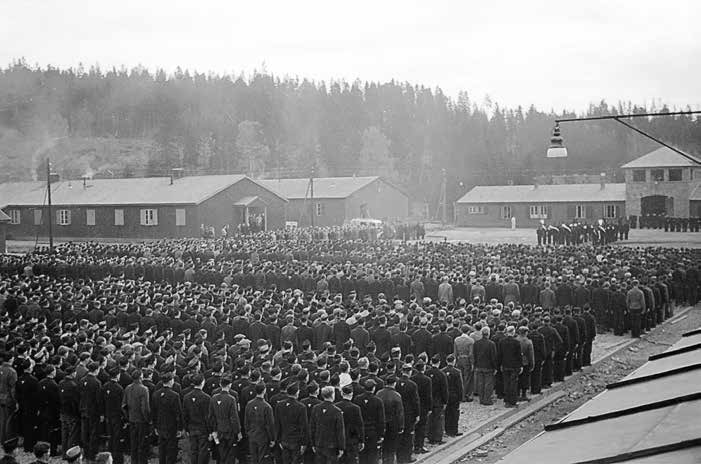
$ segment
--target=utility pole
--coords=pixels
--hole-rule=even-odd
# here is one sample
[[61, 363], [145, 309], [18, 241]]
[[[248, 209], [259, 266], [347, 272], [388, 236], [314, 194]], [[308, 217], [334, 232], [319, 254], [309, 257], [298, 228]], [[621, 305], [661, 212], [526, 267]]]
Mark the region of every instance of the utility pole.
[[441, 221], [444, 226], [447, 222], [447, 172], [445, 168], [443, 168], [442, 171], [441, 197]]
[[48, 210], [47, 218], [49, 235], [49, 253], [53, 255], [54, 245], [53, 238], [52, 215], [53, 215], [52, 210], [51, 185], [51, 176], [50, 161], [48, 157], [46, 162], [47, 188]]
[[311, 227], [314, 227], [315, 221], [314, 217], [316, 212], [315, 210], [314, 197], [314, 167], [312, 167], [310, 173], [310, 177], [309, 181], [310, 187], [310, 199], [311, 199], [310, 203], [311, 207], [310, 218], [310, 223]]

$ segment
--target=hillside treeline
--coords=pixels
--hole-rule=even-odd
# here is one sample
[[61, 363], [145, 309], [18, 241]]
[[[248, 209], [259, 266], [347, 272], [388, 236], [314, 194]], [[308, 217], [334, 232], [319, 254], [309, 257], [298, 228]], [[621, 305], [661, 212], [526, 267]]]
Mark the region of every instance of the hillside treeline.
[[[307, 177], [313, 168], [317, 175], [384, 175], [433, 208], [439, 199], [441, 170], [447, 171], [449, 202], [475, 184], [530, 183], [535, 175], [567, 172], [590, 173], [608, 172], [615, 176], [617, 166], [654, 148], [654, 144], [613, 121], [569, 124], [561, 126], [570, 155], [567, 160], [546, 160], [545, 155], [555, 116], [576, 116], [565, 111], [557, 114], [532, 107], [505, 108], [486, 99], [475, 102], [467, 91], [452, 99], [440, 90], [404, 82], [318, 81], [259, 72], [248, 75], [217, 75], [178, 70], [172, 74], [140, 68], [122, 69], [32, 67], [20, 60], [0, 71], [0, 176], [2, 181], [41, 178], [48, 156], [61, 176], [77, 178], [86, 173], [98, 176], [164, 175], [173, 167], [183, 167], [192, 173], [244, 172], [257, 177]], [[635, 119], [634, 124], [694, 154], [701, 150], [701, 122], [685, 116], [674, 118]], [[652, 107], [630, 103], [610, 104], [604, 101], [593, 103], [581, 116], [664, 111], [671, 110], [662, 104]]]

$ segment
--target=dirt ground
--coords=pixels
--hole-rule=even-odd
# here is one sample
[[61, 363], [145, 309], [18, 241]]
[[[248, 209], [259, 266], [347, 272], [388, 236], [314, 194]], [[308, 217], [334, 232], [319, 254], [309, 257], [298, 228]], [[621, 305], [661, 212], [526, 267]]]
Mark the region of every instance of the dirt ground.
[[[508, 243], [532, 245], [537, 245], [537, 239], [535, 229], [478, 228], [446, 227], [428, 223], [426, 239], [432, 241], [467, 241], [475, 243], [495, 244]], [[701, 248], [701, 233], [683, 232], [664, 232], [664, 230], [644, 229], [631, 229], [628, 240], [616, 244], [628, 246], [652, 246]], [[38, 240], [7, 240], [7, 249], [8, 253], [24, 253], [34, 249], [36, 244], [41, 247], [48, 247], [48, 240], [44, 236]], [[132, 239], [89, 239], [105, 243], [120, 243], [136, 241]], [[55, 244], [62, 243], [70, 239], [56, 238]], [[84, 239], [73, 239], [79, 241]]]
[[[467, 241], [475, 243], [497, 244], [508, 243], [534, 245], [538, 243], [535, 229], [475, 228], [452, 227], [442, 228], [436, 226], [427, 229], [427, 239], [435, 241]], [[674, 247], [701, 248], [701, 233], [685, 232], [664, 232], [664, 230], [650, 229], [632, 229], [629, 234], [629, 240], [616, 243], [627, 246], [655, 246]]]
[[619, 380], [646, 362], [649, 356], [663, 351], [680, 339], [683, 332], [701, 327], [701, 307], [697, 306], [675, 323], [669, 323], [658, 327], [643, 337], [636, 343], [606, 360], [590, 371], [565, 384], [566, 395], [508, 430], [502, 435], [456, 461], [456, 463], [477, 463], [490, 464], [498, 462], [507, 463], [509, 453], [541, 432], [544, 425], [558, 420], [570, 413], [605, 389], [606, 384]]

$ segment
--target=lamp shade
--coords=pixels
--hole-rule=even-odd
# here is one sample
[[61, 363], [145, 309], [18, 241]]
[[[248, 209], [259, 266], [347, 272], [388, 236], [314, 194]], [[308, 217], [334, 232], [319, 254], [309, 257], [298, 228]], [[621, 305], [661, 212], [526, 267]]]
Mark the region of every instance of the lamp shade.
[[553, 130], [553, 134], [550, 140], [550, 145], [547, 151], [546, 156], [548, 158], [553, 158], [566, 157], [568, 156], [566, 147], [564, 145], [562, 136], [560, 134], [560, 130], [559, 125], [560, 124], [556, 123]]

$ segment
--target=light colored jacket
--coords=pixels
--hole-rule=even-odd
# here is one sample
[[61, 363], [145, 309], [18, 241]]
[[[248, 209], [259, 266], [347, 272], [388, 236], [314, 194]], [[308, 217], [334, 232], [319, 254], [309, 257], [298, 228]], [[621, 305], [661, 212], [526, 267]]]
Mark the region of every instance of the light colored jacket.
[[462, 334], [454, 339], [454, 352], [458, 366], [467, 365], [464, 363], [469, 362], [469, 366], [474, 364], [474, 354], [473, 349], [475, 341], [472, 337], [466, 334]]

